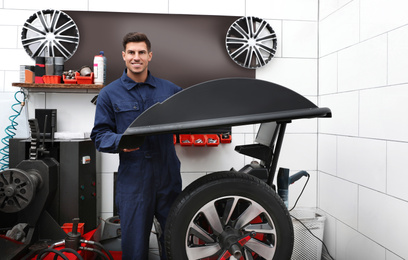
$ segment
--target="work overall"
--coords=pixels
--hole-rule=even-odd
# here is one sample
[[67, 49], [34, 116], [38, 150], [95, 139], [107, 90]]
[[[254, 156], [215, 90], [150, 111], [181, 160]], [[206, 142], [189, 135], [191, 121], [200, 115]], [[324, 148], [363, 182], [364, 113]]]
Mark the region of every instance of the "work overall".
[[92, 131], [91, 137], [99, 151], [113, 153], [119, 152], [120, 162], [116, 186], [116, 197], [115, 201], [119, 212], [122, 236], [122, 259], [138, 259], [142, 260], [148, 258], [149, 240], [154, 214], [164, 230], [166, 218], [173, 202], [181, 191], [180, 163], [175, 152], [172, 134], [150, 136], [146, 137], [144, 143], [138, 150], [131, 152], [118, 151], [118, 144], [122, 134], [138, 115], [157, 102], [161, 102], [182, 89], [168, 81], [153, 77], [149, 74], [148, 79], [143, 83], [137, 83], [126, 76], [126, 69], [121, 78], [104, 87], [98, 96], [94, 127]]

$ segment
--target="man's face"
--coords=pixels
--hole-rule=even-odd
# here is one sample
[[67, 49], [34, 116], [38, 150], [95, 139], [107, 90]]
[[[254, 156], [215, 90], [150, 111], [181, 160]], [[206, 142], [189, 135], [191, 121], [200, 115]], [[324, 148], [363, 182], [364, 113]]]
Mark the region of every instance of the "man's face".
[[151, 61], [152, 57], [152, 52], [148, 52], [148, 50], [145, 42], [129, 42], [126, 46], [126, 50], [122, 52], [123, 60], [124, 60], [129, 73], [139, 75], [145, 72], [147, 73], [147, 69], [149, 61]]

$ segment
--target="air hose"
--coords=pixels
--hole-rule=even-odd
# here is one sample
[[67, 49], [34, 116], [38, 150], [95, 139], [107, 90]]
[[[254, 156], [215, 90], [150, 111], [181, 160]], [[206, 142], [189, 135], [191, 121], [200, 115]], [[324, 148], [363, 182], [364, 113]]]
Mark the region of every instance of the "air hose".
[[[10, 124], [5, 129], [6, 136], [5, 137], [1, 139], [1, 141], [4, 146], [0, 151], [0, 155], [1, 157], [0, 162], [0, 166], [1, 166], [0, 170], [4, 170], [8, 168], [9, 164], [9, 139], [12, 139], [16, 134], [16, 127], [18, 124], [16, 121], [17, 118], [21, 113], [26, 101], [26, 95], [23, 90], [18, 90], [14, 95], [14, 96], [16, 103], [14, 103], [11, 107], [15, 114], [9, 116]], [[22, 100], [19, 99], [17, 95], [22, 94]], [[15, 108], [20, 105], [20, 108]]]

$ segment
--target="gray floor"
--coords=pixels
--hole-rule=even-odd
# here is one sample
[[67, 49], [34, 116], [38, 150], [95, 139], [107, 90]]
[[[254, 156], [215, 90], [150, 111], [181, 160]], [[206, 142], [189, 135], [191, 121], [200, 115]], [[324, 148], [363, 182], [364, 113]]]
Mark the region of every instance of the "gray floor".
[[149, 260], [160, 260], [160, 256], [158, 246], [157, 235], [152, 232], [150, 237], [149, 252]]

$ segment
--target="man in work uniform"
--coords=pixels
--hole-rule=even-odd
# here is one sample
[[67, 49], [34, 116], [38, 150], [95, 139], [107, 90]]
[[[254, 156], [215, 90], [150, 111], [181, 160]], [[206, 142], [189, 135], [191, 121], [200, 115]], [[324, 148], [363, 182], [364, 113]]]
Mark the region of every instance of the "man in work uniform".
[[[169, 81], [151, 76], [148, 65], [152, 58], [151, 44], [148, 38], [143, 33], [129, 33], [124, 37], [123, 42], [124, 51], [122, 53], [126, 68], [122, 76], [102, 89], [98, 97], [96, 109], [94, 127], [91, 134], [91, 138], [100, 152], [119, 153], [120, 162], [116, 186], [116, 204], [119, 212], [122, 235], [122, 259], [141, 260], [148, 258], [149, 240], [154, 215], [164, 231], [167, 216], [173, 202], [181, 190], [180, 163], [175, 151], [172, 135], [164, 135], [148, 136], [141, 147], [134, 149], [118, 149], [118, 144], [123, 133], [138, 115], [156, 103], [161, 102], [182, 89]], [[160, 241], [164, 250], [163, 236]], [[166, 259], [163, 251], [162, 259]]]

